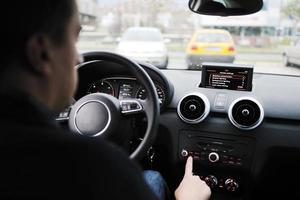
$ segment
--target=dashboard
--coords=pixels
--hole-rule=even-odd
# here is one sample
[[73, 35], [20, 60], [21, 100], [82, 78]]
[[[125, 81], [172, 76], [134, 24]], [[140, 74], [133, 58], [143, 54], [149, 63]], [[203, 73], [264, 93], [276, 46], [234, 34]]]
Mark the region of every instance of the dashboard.
[[[138, 82], [136, 79], [127, 77], [109, 77], [90, 83], [90, 86], [88, 87], [87, 94], [95, 93], [99, 92], [101, 93], [105, 93], [113, 96], [119, 99], [120, 100], [137, 99], [141, 99], [143, 100], [147, 98], [147, 92], [144, 87], [140, 84]], [[166, 102], [166, 93], [164, 87], [161, 83], [156, 82], [154, 83], [156, 88], [159, 101], [161, 108]]]
[[[107, 61], [98, 61], [87, 64], [83, 67], [78, 68], [79, 83], [75, 97], [75, 100], [77, 100], [84, 96], [88, 94], [100, 92], [101, 93], [105, 93], [115, 97], [120, 100], [139, 99], [143, 100], [147, 98], [147, 92], [143, 86], [137, 78], [132, 76], [126, 67], [119, 64]], [[160, 104], [160, 108], [161, 112], [165, 110], [168, 106], [173, 98], [174, 90], [174, 86], [169, 80], [160, 70], [153, 66], [146, 63], [140, 64], [146, 71], [152, 80], [156, 88], [158, 99]]]
[[[243, 199], [250, 196], [254, 199], [260, 198], [263, 192], [267, 195], [276, 192], [288, 193], [292, 191], [298, 191], [296, 181], [300, 179], [299, 167], [300, 159], [300, 122], [300, 95], [294, 91], [300, 91], [300, 77], [279, 75], [253, 73], [252, 66], [209, 64], [201, 71], [179, 70], [159, 70], [149, 65], [142, 65], [154, 82], [161, 105], [160, 121], [157, 139], [155, 145], [157, 155], [158, 169], [166, 179], [171, 189], [176, 189], [183, 175], [185, 159], [191, 154], [194, 158], [194, 173], [202, 177], [212, 189], [214, 195], [212, 199]], [[147, 93], [138, 79], [132, 77], [125, 67], [111, 62], [98, 61], [79, 69], [79, 86], [75, 98], [76, 100], [90, 93], [100, 92], [108, 94], [120, 99], [143, 99], [147, 97]], [[279, 177], [285, 177], [285, 184], [277, 184]]]
[[[300, 156], [300, 122], [300, 94], [293, 91], [300, 91], [300, 77], [270, 74], [254, 73], [244, 78], [238, 78], [238, 85], [233, 78], [239, 71], [231, 72], [224, 64], [223, 69], [217, 72], [217, 76], [213, 78], [211, 72], [179, 70], [163, 70], [164, 75], [174, 84], [174, 96], [166, 112], [162, 113], [160, 117], [161, 125], [160, 142], [164, 144], [173, 144], [161, 152], [171, 152], [167, 157], [171, 160], [169, 164], [176, 163], [182, 163], [177, 165], [178, 169], [173, 172], [173, 176], [184, 171], [184, 161], [188, 155], [194, 156], [194, 173], [200, 175], [210, 186], [214, 195], [213, 199], [258, 199], [276, 193], [278, 197], [282, 194], [295, 197], [300, 197], [297, 187], [300, 176], [299, 170]], [[208, 109], [193, 109], [197, 103]], [[278, 184], [278, 177], [284, 177], [284, 184]], [[243, 84], [250, 76], [251, 82]], [[246, 87], [237, 87], [242, 84]], [[179, 177], [177, 183], [181, 182]]]

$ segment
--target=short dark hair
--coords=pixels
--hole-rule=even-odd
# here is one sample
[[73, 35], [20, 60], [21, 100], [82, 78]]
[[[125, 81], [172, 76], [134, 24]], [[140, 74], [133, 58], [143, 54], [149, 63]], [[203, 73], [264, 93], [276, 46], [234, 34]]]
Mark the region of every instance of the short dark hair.
[[66, 29], [68, 22], [73, 14], [76, 6], [75, 0], [23, 0], [19, 1], [7, 1], [6, 4], [0, 13], [1, 22], [4, 22], [1, 29], [2, 35], [0, 39], [0, 44], [3, 53], [1, 54], [0, 63], [0, 72], [4, 70], [3, 67], [13, 59], [15, 60], [26, 61], [26, 56], [25, 47], [28, 40], [32, 35], [41, 33], [49, 36], [55, 44], [59, 45], [63, 42], [66, 36]]

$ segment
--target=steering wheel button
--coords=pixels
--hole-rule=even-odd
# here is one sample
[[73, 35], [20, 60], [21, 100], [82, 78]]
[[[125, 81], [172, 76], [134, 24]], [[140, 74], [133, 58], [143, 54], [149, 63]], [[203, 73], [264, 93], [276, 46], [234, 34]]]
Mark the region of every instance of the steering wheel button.
[[130, 107], [132, 110], [136, 109], [140, 109], [140, 107], [136, 102], [135, 104], [134, 102], [130, 104]]
[[120, 106], [122, 107], [122, 111], [127, 111], [131, 108], [127, 105], [129, 104], [124, 103]]
[[59, 118], [68, 118], [69, 114], [69, 112], [63, 112], [59, 114]]
[[133, 114], [138, 113], [142, 111], [142, 107], [138, 101], [132, 100], [126, 100], [122, 101], [120, 105], [121, 105], [121, 109], [123, 114]]
[[130, 109], [137, 109], [138, 106], [135, 104], [130, 104]]

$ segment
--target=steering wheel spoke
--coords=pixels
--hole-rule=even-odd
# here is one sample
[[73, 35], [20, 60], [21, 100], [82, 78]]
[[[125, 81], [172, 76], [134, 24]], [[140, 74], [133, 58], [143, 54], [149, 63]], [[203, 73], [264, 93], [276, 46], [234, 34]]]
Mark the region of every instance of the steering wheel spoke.
[[72, 100], [71, 104], [67, 107], [61, 112], [59, 114], [56, 118], [56, 121], [59, 122], [67, 122], [70, 118], [70, 114], [72, 107], [76, 102], [76, 101], [73, 97]]
[[67, 108], [63, 111], [61, 112], [60, 113], [56, 118], [56, 121], [59, 122], [67, 122], [69, 119], [70, 112], [72, 107], [71, 106]]
[[143, 105], [144, 103], [138, 100], [122, 100], [120, 101], [121, 113], [124, 115], [130, 115], [142, 113], [144, 112], [144, 107]]

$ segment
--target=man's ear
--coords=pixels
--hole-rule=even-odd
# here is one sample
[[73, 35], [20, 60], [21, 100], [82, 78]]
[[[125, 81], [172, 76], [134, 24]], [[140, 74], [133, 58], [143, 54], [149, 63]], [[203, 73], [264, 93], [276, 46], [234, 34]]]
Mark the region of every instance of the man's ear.
[[27, 41], [26, 46], [26, 53], [27, 59], [29, 66], [28, 66], [31, 70], [37, 74], [44, 76], [50, 75], [48, 74], [51, 73], [51, 66], [50, 64], [48, 52], [47, 37], [43, 35], [34, 35]]

